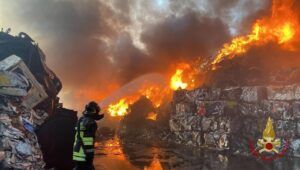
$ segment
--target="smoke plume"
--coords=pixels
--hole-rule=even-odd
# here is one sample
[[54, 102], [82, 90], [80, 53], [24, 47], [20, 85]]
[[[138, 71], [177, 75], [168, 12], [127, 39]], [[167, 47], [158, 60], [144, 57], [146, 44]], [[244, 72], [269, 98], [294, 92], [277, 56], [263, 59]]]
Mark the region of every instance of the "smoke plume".
[[164, 74], [172, 64], [182, 61], [190, 61], [213, 56], [220, 47], [233, 36], [247, 32], [253, 21], [263, 15], [267, 15], [271, 2], [267, 0], [230, 0], [226, 1], [212, 0], [197, 1], [165, 0], [142, 1], [138, 0], [44, 0], [20, 0], [10, 1], [0, 0], [0, 26], [6, 28], [10, 26], [15, 34], [21, 31], [28, 33], [37, 41], [47, 56], [47, 63], [61, 79], [63, 83], [62, 100], [69, 107], [79, 109], [84, 106], [84, 103], [93, 100], [99, 101], [113, 92], [118, 88], [141, 75], [154, 72]]

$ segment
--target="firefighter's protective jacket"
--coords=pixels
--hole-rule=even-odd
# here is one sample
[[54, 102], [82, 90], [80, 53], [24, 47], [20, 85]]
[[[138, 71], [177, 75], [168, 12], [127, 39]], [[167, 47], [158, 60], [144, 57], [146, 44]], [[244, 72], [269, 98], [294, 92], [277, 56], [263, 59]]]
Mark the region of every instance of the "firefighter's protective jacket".
[[74, 161], [85, 162], [93, 162], [94, 154], [94, 143], [95, 135], [97, 128], [97, 124], [94, 118], [90, 116], [86, 115], [84, 115], [84, 116], [80, 118], [75, 129], [76, 131], [73, 153], [73, 159]]

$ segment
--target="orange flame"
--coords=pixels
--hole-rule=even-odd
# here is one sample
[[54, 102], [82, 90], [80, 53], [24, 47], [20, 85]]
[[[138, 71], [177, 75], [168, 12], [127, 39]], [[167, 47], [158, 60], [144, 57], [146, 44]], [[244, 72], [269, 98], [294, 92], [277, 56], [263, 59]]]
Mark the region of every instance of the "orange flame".
[[182, 76], [183, 70], [181, 69], [177, 69], [175, 74], [172, 76], [170, 84], [171, 88], [171, 89], [176, 90], [180, 88], [182, 89], [186, 89], [188, 85], [188, 84], [182, 81], [182, 78], [183, 74]]
[[[158, 108], [162, 103], [165, 99], [171, 98], [172, 90], [178, 90], [179, 88], [183, 89], [190, 88], [194, 88], [196, 84], [195, 81], [195, 76], [198, 72], [189, 65], [190, 64], [185, 63], [181, 63], [177, 65], [175, 73], [172, 75], [169, 81], [169, 86], [164, 87], [152, 85], [147, 84], [139, 90], [136, 94], [129, 96], [127, 96], [121, 99], [117, 102], [113, 104], [109, 105], [107, 110], [110, 115], [114, 117], [117, 116], [124, 116], [128, 113], [129, 109], [129, 106], [135, 102], [141, 97], [139, 96], [144, 96], [148, 98], [153, 103], [154, 107]], [[156, 113], [149, 113], [147, 119], [156, 120]]]
[[140, 97], [140, 96], [144, 96], [148, 98], [153, 104], [156, 108], [160, 106], [164, 99], [164, 98], [170, 94], [168, 88], [164, 89], [161, 87], [152, 86], [148, 87], [145, 87], [141, 89], [138, 93], [131, 96], [127, 96], [121, 99], [116, 103], [112, 104], [109, 105], [107, 110], [110, 115], [114, 117], [119, 116], [124, 116], [128, 113], [129, 109], [129, 106], [137, 101]]
[[115, 117], [116, 116], [123, 116], [127, 114], [127, 111], [129, 106], [127, 102], [126, 103], [125, 99], [121, 99], [120, 101], [115, 104], [112, 104], [108, 106], [108, 112], [109, 112], [111, 116]]
[[170, 87], [172, 90], [185, 89], [191, 89], [195, 87], [196, 85], [195, 79], [198, 74], [198, 71], [191, 66], [190, 64], [184, 63], [179, 63], [175, 72], [171, 77], [170, 82]]
[[227, 58], [231, 59], [235, 57], [235, 55], [239, 55], [244, 53], [250, 48], [257, 45], [261, 45], [265, 44], [269, 42], [276, 42], [284, 47], [289, 48], [288, 44], [295, 36], [298, 24], [296, 15], [293, 13], [292, 8], [293, 0], [273, 0], [272, 9], [272, 13], [271, 17], [261, 19], [256, 21], [252, 28], [252, 30], [249, 35], [244, 36], [240, 36], [235, 38], [229, 43], [224, 44], [223, 48], [219, 51], [215, 58], [212, 62], [212, 66], [216, 64]]

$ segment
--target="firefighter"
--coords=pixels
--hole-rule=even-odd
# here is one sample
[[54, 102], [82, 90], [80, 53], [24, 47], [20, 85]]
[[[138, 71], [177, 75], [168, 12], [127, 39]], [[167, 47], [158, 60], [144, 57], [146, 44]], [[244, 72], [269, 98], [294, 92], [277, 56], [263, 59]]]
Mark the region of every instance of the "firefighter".
[[101, 110], [97, 103], [95, 102], [91, 102], [86, 105], [85, 110], [83, 113], [83, 116], [79, 119], [75, 128], [76, 130], [75, 140], [73, 150], [73, 161], [74, 159], [76, 165], [75, 170], [93, 170], [94, 168], [93, 164], [94, 152], [94, 144], [95, 134], [97, 129], [97, 125], [96, 120], [99, 120], [103, 118], [105, 114], [99, 114], [100, 110]]

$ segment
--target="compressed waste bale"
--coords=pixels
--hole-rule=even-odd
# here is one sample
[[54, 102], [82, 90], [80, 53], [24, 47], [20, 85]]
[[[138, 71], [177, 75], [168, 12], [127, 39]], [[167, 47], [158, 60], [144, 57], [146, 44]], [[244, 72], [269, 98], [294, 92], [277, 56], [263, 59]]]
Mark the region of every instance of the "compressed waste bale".
[[256, 86], [252, 86], [250, 87], [242, 87], [242, 89], [241, 100], [247, 102], [258, 102], [264, 99], [266, 99], [266, 89], [263, 87]]
[[261, 104], [247, 103], [239, 103], [238, 105], [238, 109], [240, 113], [246, 116], [250, 115], [258, 118], [259, 117], [260, 117], [264, 115], [264, 112], [262, 108]]
[[300, 139], [295, 139], [294, 141], [293, 139], [289, 147], [290, 151], [292, 155], [292, 156], [296, 157], [300, 157]]
[[267, 88], [267, 92], [268, 100], [293, 100], [295, 99], [294, 86], [290, 85], [291, 86], [268, 86]]
[[205, 116], [209, 117], [212, 116], [219, 116], [224, 114], [224, 108], [226, 105], [226, 103], [222, 101], [201, 101], [197, 102], [198, 109], [199, 108], [204, 106], [205, 110]]
[[237, 101], [240, 100], [242, 93], [242, 89], [239, 87], [228, 87], [230, 88], [226, 88], [222, 89], [221, 94], [221, 100], [233, 100]]
[[218, 100], [220, 99], [221, 89], [219, 88], [200, 88], [190, 91], [188, 91], [187, 94], [193, 101], [200, 100], [200, 101], [203, 100], [209, 101], [214, 100]]
[[274, 119], [277, 120], [281, 119], [282, 120], [294, 120], [295, 117], [294, 117], [292, 104], [286, 101], [267, 101], [267, 100], [262, 102], [262, 109], [266, 116], [270, 116]]
[[295, 123], [295, 135], [296, 137], [300, 137], [300, 119], [296, 119], [294, 123]]
[[252, 116], [237, 115], [236, 117], [232, 117], [230, 121], [230, 127], [231, 131], [230, 132], [229, 145], [231, 153], [238, 154], [249, 155], [249, 141], [256, 142], [257, 139], [261, 137], [261, 133], [264, 125], [262, 125], [264, 121], [259, 121], [259, 119]]
[[181, 121], [180, 119], [172, 118], [171, 118], [169, 122], [170, 129], [173, 133], [174, 132], [182, 131], [183, 128], [181, 126], [180, 120]]
[[201, 146], [203, 142], [202, 139], [202, 133], [199, 131], [193, 131], [191, 132], [192, 134], [192, 138], [193, 144], [194, 142], [197, 146]]
[[202, 119], [202, 127], [204, 135], [204, 144], [208, 146], [217, 149], [227, 149], [229, 145], [228, 146], [229, 140], [228, 135], [230, 132], [230, 122], [229, 118], [224, 116], [208, 117], [204, 116]]
[[201, 130], [201, 117], [197, 116], [175, 116], [177, 117], [172, 117], [169, 122], [170, 126], [170, 130], [173, 131], [186, 131], [197, 130]]
[[297, 125], [294, 121], [278, 120], [274, 122], [275, 132], [276, 130], [276, 135], [278, 138], [285, 139], [291, 139], [295, 136]]
[[202, 139], [201, 134], [201, 132], [197, 131], [183, 131], [181, 132], [175, 132], [176, 136], [176, 143], [185, 145], [196, 146], [201, 146], [202, 142], [201, 137]]
[[224, 132], [211, 132], [207, 133], [204, 133], [204, 137], [205, 145], [212, 148], [221, 150], [228, 149], [228, 145], [229, 141], [228, 138], [228, 134]]
[[173, 100], [175, 103], [186, 102], [190, 102], [191, 100], [192, 99], [187, 96], [187, 90], [179, 89], [181, 90], [176, 90], [173, 94]]
[[294, 88], [294, 94], [295, 92], [294, 96], [295, 94], [294, 99], [296, 100], [300, 100], [300, 85], [298, 84], [296, 84]]
[[194, 115], [196, 109], [196, 105], [193, 103], [179, 103], [175, 105], [175, 110], [176, 110], [175, 114], [179, 115], [183, 115], [187, 116], [190, 115], [190, 116]]
[[300, 119], [300, 102], [298, 101], [294, 102], [292, 104], [292, 112], [295, 118]]

